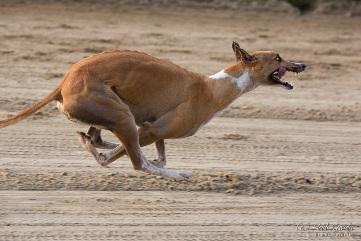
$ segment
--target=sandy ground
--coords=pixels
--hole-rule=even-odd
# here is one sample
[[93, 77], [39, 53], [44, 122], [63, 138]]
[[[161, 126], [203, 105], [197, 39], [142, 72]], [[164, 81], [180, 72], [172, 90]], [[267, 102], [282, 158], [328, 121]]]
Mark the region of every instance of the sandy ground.
[[[292, 92], [279, 88], [260, 88], [240, 98], [192, 137], [179, 140], [167, 140], [168, 167], [187, 170], [193, 174], [189, 180], [177, 182], [132, 171], [130, 162], [125, 156], [108, 168], [99, 167], [91, 157], [80, 148], [75, 131], [86, 129], [70, 122], [57, 111], [54, 104], [47, 106], [28, 120], [0, 131], [0, 240], [254, 240], [361, 240], [361, 163], [360, 156], [361, 118], [360, 43], [361, 39], [360, 18], [306, 16], [298, 17], [284, 15], [169, 9], [154, 9], [73, 5], [5, 5], [0, 6], [0, 115], [4, 117], [14, 113], [44, 96], [52, 90], [72, 63], [95, 52], [114, 49], [137, 49], [162, 58], [166, 58], [192, 70], [207, 74], [215, 73], [232, 62], [231, 40], [237, 39], [247, 50], [277, 49], [284, 58], [306, 62], [310, 67], [300, 76], [287, 75], [287, 79], [293, 81], [296, 87]], [[353, 230], [349, 232], [321, 232], [301, 230], [302, 224], [352, 224]], [[148, 158], [155, 155], [154, 146], [144, 148]], [[116, 141], [109, 133], [105, 133], [106, 139]]]

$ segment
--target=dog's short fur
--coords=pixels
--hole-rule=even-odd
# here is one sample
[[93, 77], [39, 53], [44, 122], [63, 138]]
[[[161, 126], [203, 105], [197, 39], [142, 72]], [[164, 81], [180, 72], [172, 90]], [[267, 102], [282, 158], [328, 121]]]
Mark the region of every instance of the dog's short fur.
[[[242, 94], [252, 90], [260, 85], [279, 85], [289, 89], [293, 89], [290, 84], [281, 80], [286, 71], [302, 72], [306, 65], [283, 60], [277, 53], [270, 51], [260, 51], [250, 54], [239, 47], [238, 43], [233, 42], [232, 46], [236, 57], [236, 62], [230, 66], [209, 77], [186, 70], [166, 60], [162, 60], [140, 52], [127, 50], [100, 53], [84, 59], [72, 66], [58, 87], [46, 97], [31, 107], [10, 118], [0, 121], [0, 127], [4, 127], [15, 123], [25, 118], [53, 100], [57, 101], [59, 110], [71, 120], [83, 123], [91, 126], [88, 133], [79, 132], [81, 142], [85, 149], [93, 155], [99, 164], [105, 166], [125, 154], [129, 156], [135, 169], [162, 176], [180, 178], [187, 176], [184, 172], [176, 171], [163, 168], [166, 161], [164, 143], [164, 139], [179, 138], [193, 135], [200, 127], [206, 123], [219, 111], [225, 108]], [[141, 147], [155, 142], [159, 158], [153, 161], [147, 160], [142, 152]], [[100, 135], [100, 129], [110, 130], [120, 141], [124, 145], [119, 145], [103, 141]], [[96, 148], [112, 149], [108, 152], [100, 154]]]

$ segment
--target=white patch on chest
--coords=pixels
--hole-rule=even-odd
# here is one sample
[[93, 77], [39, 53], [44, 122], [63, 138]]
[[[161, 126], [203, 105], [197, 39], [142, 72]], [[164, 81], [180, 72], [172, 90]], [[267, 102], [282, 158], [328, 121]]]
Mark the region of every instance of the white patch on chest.
[[255, 87], [254, 82], [251, 80], [250, 75], [248, 70], [238, 77], [235, 77], [230, 75], [222, 70], [217, 73], [208, 77], [215, 79], [221, 79], [230, 78], [236, 85], [241, 91], [241, 93], [244, 93], [251, 90]]
[[233, 77], [231, 76], [227, 73], [224, 72], [224, 70], [222, 70], [218, 72], [213, 75], [209, 76], [209, 78], [214, 79], [222, 79], [230, 77]]
[[253, 85], [253, 80], [252, 82], [248, 71], [247, 71], [237, 78], [232, 79], [241, 90], [242, 92], [246, 92], [245, 91], [252, 88], [254, 84]]

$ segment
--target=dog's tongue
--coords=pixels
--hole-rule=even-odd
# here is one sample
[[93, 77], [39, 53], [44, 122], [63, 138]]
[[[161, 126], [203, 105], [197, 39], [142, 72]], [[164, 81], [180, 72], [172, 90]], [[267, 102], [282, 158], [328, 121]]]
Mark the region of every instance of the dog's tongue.
[[287, 71], [285, 67], [280, 67], [278, 71], [278, 77], [280, 78], [284, 77], [283, 76], [286, 72]]

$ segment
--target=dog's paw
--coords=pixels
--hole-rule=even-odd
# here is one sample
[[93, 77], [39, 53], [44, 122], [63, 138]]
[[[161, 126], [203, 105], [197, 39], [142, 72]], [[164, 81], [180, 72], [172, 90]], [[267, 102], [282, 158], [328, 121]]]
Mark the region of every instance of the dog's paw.
[[166, 164], [167, 163], [163, 160], [153, 159], [155, 160], [149, 160], [150, 163], [159, 168], [164, 168]]
[[166, 170], [166, 176], [169, 178], [176, 179], [174, 180], [180, 181], [185, 180], [191, 177], [191, 174], [187, 172], [178, 170], [163, 169]]
[[182, 177], [187, 179], [191, 177], [191, 173], [183, 170], [181, 171], [179, 171], [179, 175], [183, 176]]
[[184, 171], [175, 170], [164, 168], [160, 168], [156, 166], [151, 162], [153, 161], [147, 161], [143, 163], [142, 170], [143, 171], [147, 173], [155, 175], [165, 177], [163, 178], [168, 178], [178, 180], [183, 180], [190, 177], [190, 174]]
[[108, 167], [106, 166], [110, 163], [107, 162], [107, 158], [108, 159], [106, 155], [102, 153], [99, 153], [97, 159], [96, 158], [97, 163], [101, 165], [103, 167]]

